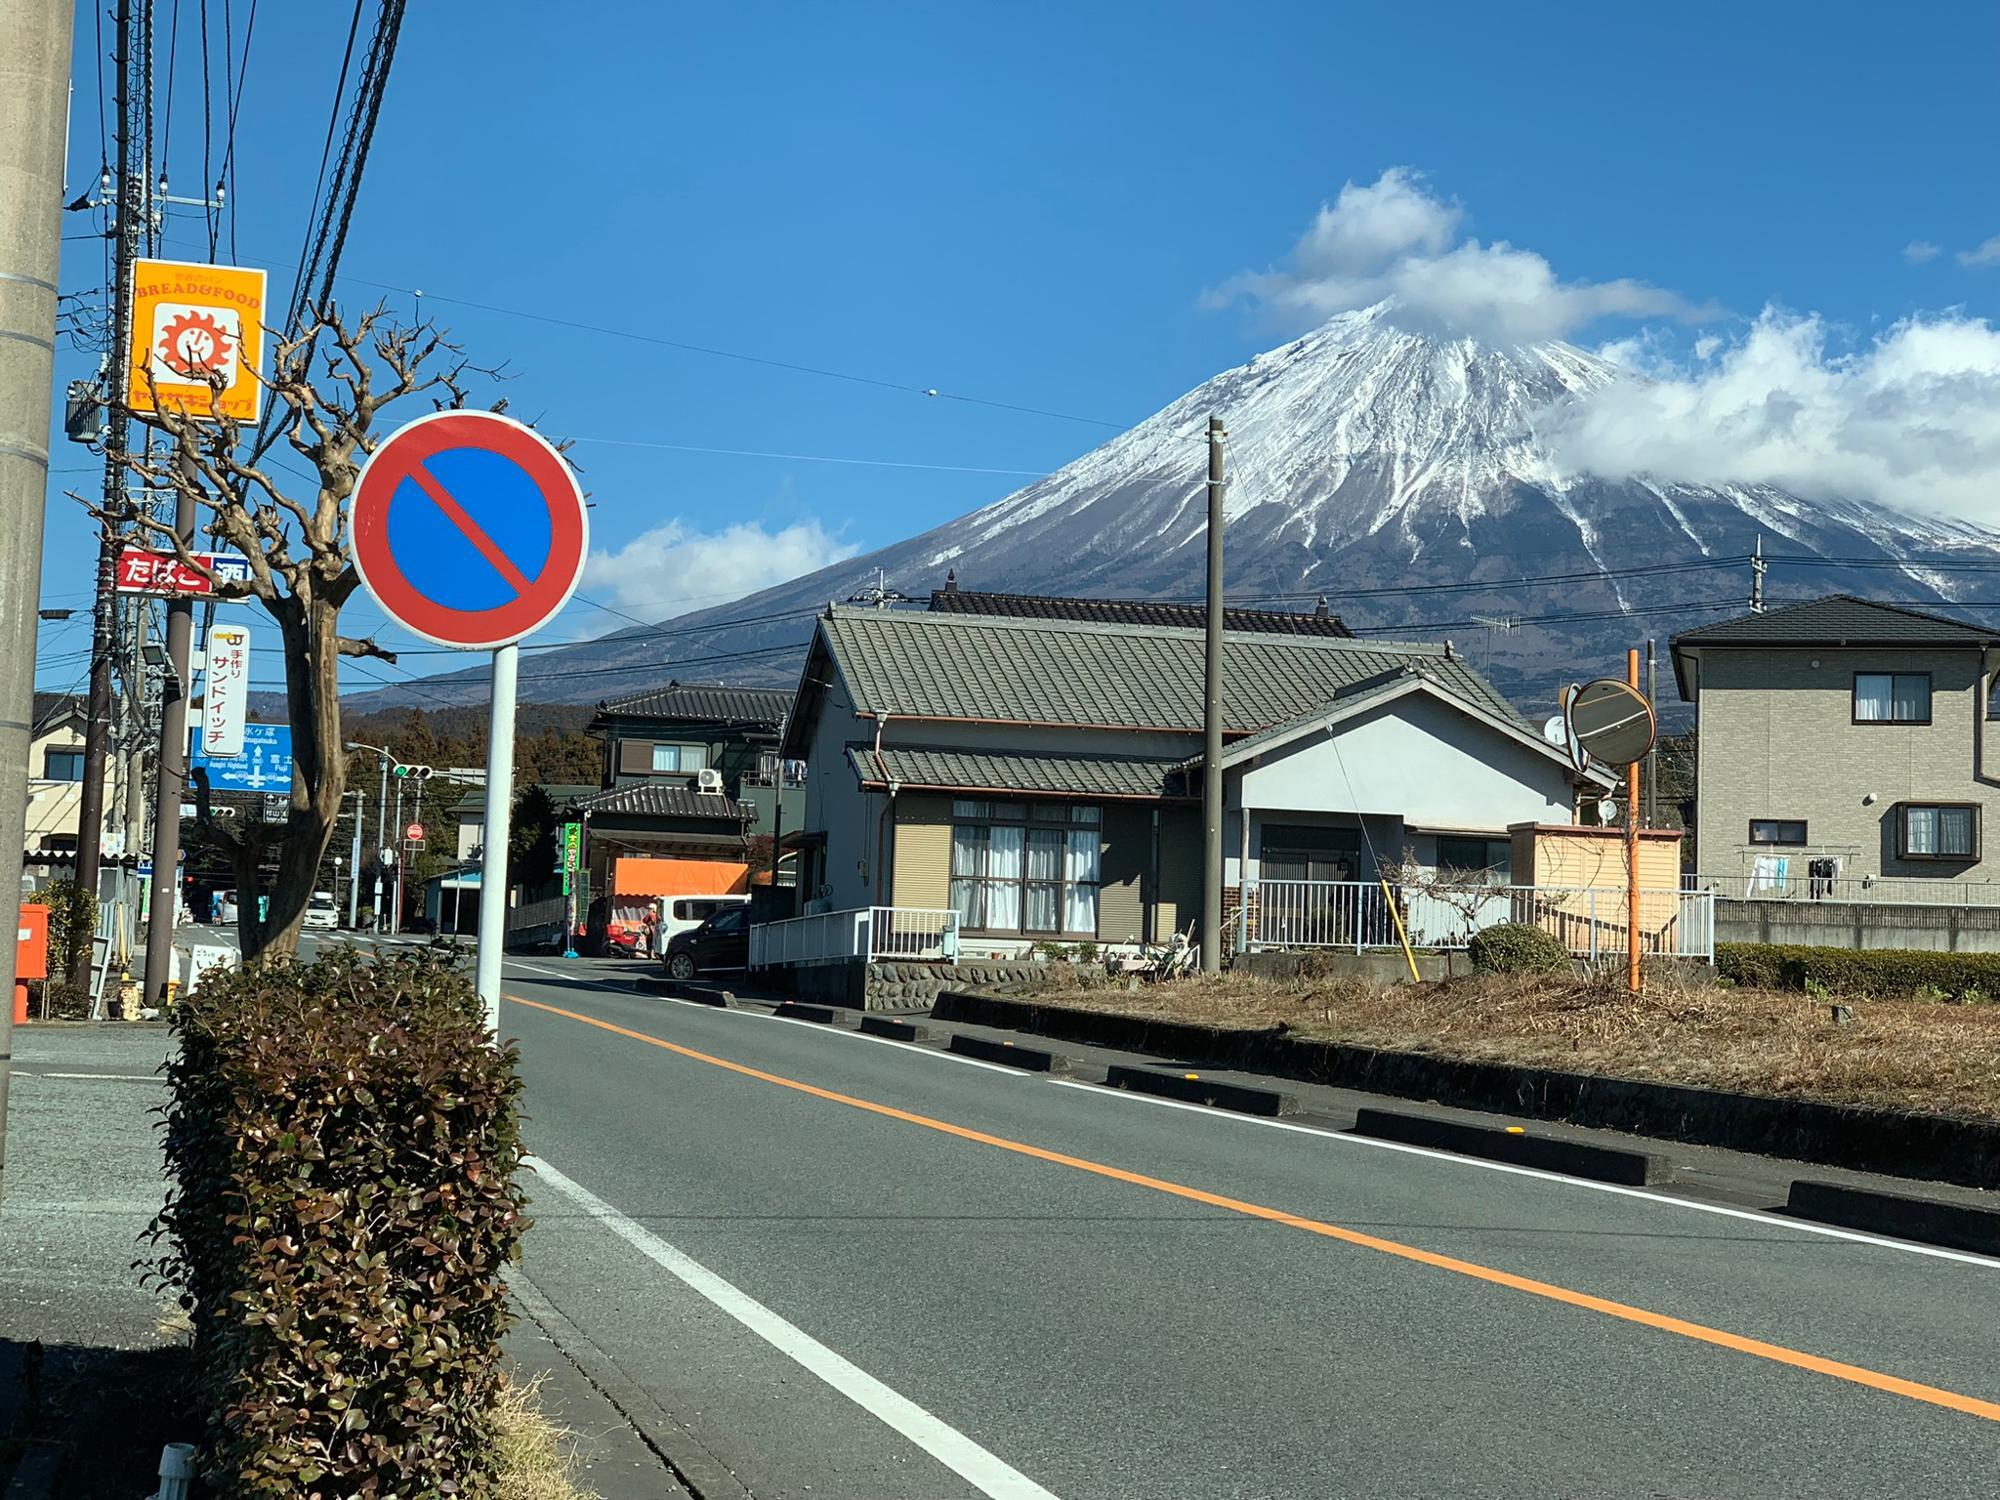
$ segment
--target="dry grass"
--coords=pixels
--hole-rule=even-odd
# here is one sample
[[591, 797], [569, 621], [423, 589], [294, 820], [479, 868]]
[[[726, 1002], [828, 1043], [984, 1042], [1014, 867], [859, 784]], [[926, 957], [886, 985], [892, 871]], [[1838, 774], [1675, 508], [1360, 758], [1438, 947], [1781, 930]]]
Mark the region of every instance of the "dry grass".
[[579, 1488], [570, 1478], [574, 1465], [567, 1431], [554, 1425], [540, 1412], [537, 1380], [522, 1384], [509, 1383], [503, 1388], [496, 1416], [500, 1468], [498, 1494], [502, 1500], [596, 1500], [595, 1493]]
[[1300, 1036], [1463, 1059], [1599, 1073], [1653, 1081], [1986, 1119], [2000, 1118], [2000, 1007], [1903, 1000], [1844, 1000], [1852, 1019], [1836, 1024], [1828, 1004], [1798, 993], [1690, 985], [1671, 977], [1649, 978], [1647, 993], [1633, 998], [1619, 982], [1593, 978], [1481, 976], [1432, 984], [1387, 986], [1352, 980], [1266, 980], [1228, 975], [1163, 983], [1131, 991], [1099, 987], [1054, 987], [1035, 993], [1037, 1000], [1222, 1027], [1265, 1028], [1282, 1025]]

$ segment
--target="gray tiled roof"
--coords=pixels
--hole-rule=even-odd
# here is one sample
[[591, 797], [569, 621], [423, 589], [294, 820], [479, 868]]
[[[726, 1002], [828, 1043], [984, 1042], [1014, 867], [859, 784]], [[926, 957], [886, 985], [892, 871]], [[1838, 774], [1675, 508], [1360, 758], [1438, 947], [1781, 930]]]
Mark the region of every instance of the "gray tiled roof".
[[2000, 633], [1946, 617], [1878, 603], [1848, 595], [1833, 595], [1807, 602], [1765, 610], [1682, 632], [1671, 640], [1675, 650], [1685, 646], [1884, 645], [1974, 645], [2000, 639]]
[[568, 804], [578, 810], [604, 815], [711, 818], [734, 823], [748, 822], [755, 814], [750, 806], [718, 793], [700, 793], [681, 782], [651, 783], [634, 783], [575, 797]]
[[[906, 787], [1095, 797], [1156, 799], [1187, 794], [1182, 778], [1171, 761], [1111, 755], [1042, 754], [972, 751], [948, 747], [886, 746], [879, 753], [888, 777]], [[849, 764], [863, 785], [881, 785], [884, 779], [871, 746], [849, 747]]]
[[793, 699], [789, 690], [747, 688], [724, 685], [669, 682], [665, 686], [599, 702], [596, 714], [665, 719], [687, 722], [729, 724], [775, 729]]
[[[819, 626], [860, 711], [904, 716], [1198, 731], [1201, 725], [1204, 639], [1199, 629], [833, 607]], [[1508, 702], [1459, 656], [1446, 654], [1445, 646], [1299, 636], [1231, 633], [1224, 640], [1224, 718], [1231, 732], [1248, 732], [1276, 724], [1325, 702], [1353, 684], [1410, 665], [1421, 666], [1449, 688], [1519, 725], [1521, 719]]]
[[66, 714], [84, 714], [87, 709], [87, 700], [80, 694], [37, 691], [33, 693], [32, 720], [35, 732], [39, 733], [50, 727]]
[[[1154, 625], [1204, 629], [1205, 611], [1202, 605], [1168, 601], [1030, 595], [968, 591], [952, 587], [932, 592], [928, 608], [934, 612], [1116, 624]], [[1353, 634], [1337, 616], [1328, 614], [1323, 600], [1316, 612], [1290, 612], [1229, 606], [1224, 609], [1225, 630], [1347, 638]]]

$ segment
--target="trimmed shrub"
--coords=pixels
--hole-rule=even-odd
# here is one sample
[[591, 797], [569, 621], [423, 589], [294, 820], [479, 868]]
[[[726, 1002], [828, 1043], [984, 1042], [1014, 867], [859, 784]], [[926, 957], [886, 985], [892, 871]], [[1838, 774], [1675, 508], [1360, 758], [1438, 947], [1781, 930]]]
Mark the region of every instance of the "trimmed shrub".
[[1827, 993], [1866, 998], [1945, 998], [1976, 1003], [2000, 992], [2000, 954], [1943, 952], [1923, 950], [1863, 950], [1803, 945], [1717, 944], [1716, 953], [1717, 973], [1740, 986], [1800, 990], [1820, 987]]
[[213, 970], [173, 1016], [180, 1051], [170, 1066], [164, 1149], [178, 1185], [153, 1228], [171, 1247], [150, 1269], [179, 1294], [193, 1321], [197, 1392], [206, 1423], [203, 1469], [218, 1494], [233, 1497], [473, 1497], [493, 1494], [495, 1396], [501, 1383], [498, 1341], [510, 1319], [503, 1276], [524, 1228], [515, 1049], [488, 1046], [477, 995], [463, 977], [423, 952], [380, 959], [341, 949], [310, 965], [278, 964], [237, 972]]
[[1468, 955], [1475, 969], [1481, 972], [1512, 974], [1545, 974], [1566, 971], [1572, 966], [1571, 956], [1560, 941], [1542, 928], [1526, 923], [1501, 923], [1482, 929], [1473, 936], [1468, 946]]
[[80, 957], [79, 950], [89, 951], [96, 928], [98, 903], [95, 896], [69, 878], [50, 882], [33, 898], [48, 908], [48, 965], [51, 976], [67, 976]]

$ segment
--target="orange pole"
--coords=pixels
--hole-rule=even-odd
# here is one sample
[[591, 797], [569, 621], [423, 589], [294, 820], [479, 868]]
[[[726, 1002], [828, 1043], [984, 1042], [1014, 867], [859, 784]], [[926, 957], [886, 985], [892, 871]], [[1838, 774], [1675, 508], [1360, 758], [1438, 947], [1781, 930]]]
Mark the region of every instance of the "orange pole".
[[[1633, 761], [1627, 769], [1626, 837], [1628, 928], [1627, 979], [1629, 992], [1637, 995], [1642, 989], [1641, 971], [1639, 860], [1639, 815], [1641, 804], [1641, 762]], [[1629, 649], [1626, 682], [1636, 691], [1640, 686], [1638, 649]]]

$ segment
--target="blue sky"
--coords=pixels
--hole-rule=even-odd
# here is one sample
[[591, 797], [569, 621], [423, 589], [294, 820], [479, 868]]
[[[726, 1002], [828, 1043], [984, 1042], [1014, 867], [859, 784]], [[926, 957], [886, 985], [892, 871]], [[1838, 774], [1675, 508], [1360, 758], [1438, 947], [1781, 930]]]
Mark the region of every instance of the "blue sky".
[[[1990, 104], [2000, 13], [1977, 6], [1709, 5], [1652, 8], [1263, 4], [411, 5], [345, 258], [344, 296], [408, 309], [413, 287], [481, 362], [508, 362], [512, 411], [578, 443], [600, 549], [630, 549], [583, 593], [649, 621], [922, 529], [1002, 495], [1094, 446], [1115, 429], [717, 358], [469, 306], [484, 304], [1124, 425], [1283, 336], [1300, 313], [1273, 300], [1204, 298], [1242, 273], [1283, 266], [1323, 204], [1399, 165], [1455, 217], [1451, 235], [1533, 251], [1567, 283], [1642, 282], [1712, 320], [1612, 316], [1566, 331], [1591, 347], [1657, 323], [1672, 358], [1699, 336], [1741, 337], [1765, 307], [1819, 316], [1836, 344], [1914, 316], [1964, 323], [2000, 312], [2000, 266], [1961, 260], [2000, 230]], [[240, 119], [234, 233], [240, 260], [269, 266], [280, 302], [298, 258], [344, 34], [338, 6], [271, 3], [260, 10]], [[51, 502], [43, 602], [83, 604], [93, 548], [83, 516], [58, 494]], [[167, 166], [178, 193], [202, 176], [199, 73], [188, 0]], [[79, 7], [71, 191], [94, 178], [99, 156], [93, 11]], [[80, 675], [85, 625], [44, 627], [41, 685], [61, 688]], [[66, 219], [65, 290], [102, 283], [87, 214]], [[629, 622], [578, 602], [555, 631], [582, 638]], [[92, 456], [59, 442], [57, 487], [94, 484]], [[200, 256], [199, 212], [170, 224], [165, 254]], [[690, 447], [886, 461], [879, 465], [696, 453]], [[68, 354], [58, 378], [86, 375], [89, 360]]]

